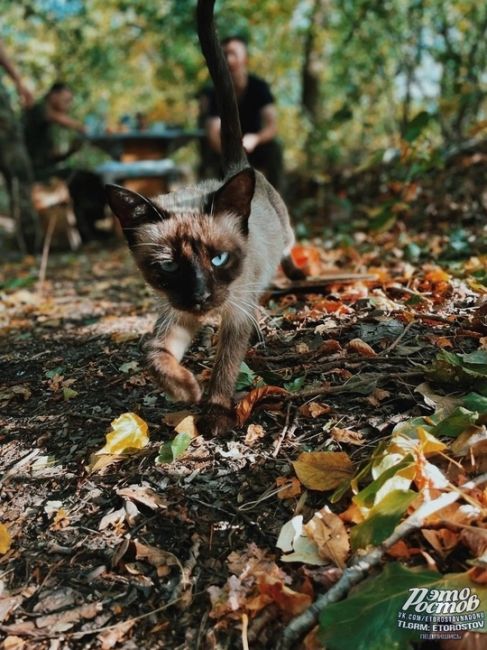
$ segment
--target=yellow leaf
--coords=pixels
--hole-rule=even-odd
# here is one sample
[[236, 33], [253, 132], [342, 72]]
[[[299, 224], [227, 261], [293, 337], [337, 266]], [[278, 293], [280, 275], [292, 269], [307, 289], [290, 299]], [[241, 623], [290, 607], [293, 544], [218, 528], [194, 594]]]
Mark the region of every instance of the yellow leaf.
[[104, 447], [96, 453], [97, 455], [130, 453], [132, 451], [141, 449], [147, 445], [149, 441], [148, 432], [148, 426], [146, 422], [134, 413], [129, 412], [121, 415], [111, 423], [112, 431], [106, 435], [106, 443]]
[[322, 491], [334, 489], [344, 480], [353, 476], [353, 465], [347, 453], [341, 452], [303, 452], [293, 464], [296, 473], [301, 482], [307, 488]]
[[11, 544], [11, 537], [9, 532], [7, 528], [4, 524], [0, 523], [0, 554], [4, 554], [8, 552]]

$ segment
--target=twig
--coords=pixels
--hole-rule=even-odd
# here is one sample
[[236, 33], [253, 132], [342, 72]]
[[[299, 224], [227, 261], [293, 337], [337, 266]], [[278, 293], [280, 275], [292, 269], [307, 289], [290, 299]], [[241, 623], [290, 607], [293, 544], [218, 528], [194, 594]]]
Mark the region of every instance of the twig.
[[396, 347], [399, 343], [404, 337], [415, 323], [414, 319], [407, 324], [407, 325], [400, 334], [393, 342], [391, 345], [390, 345], [380, 353], [380, 356], [384, 356], [386, 355], [396, 348]]
[[287, 411], [285, 424], [281, 433], [278, 440], [276, 441], [274, 450], [272, 456], [275, 458], [279, 452], [281, 446], [290, 428], [293, 428], [293, 433], [296, 427], [295, 421], [296, 415], [294, 417], [292, 422], [291, 427], [289, 425], [290, 419], [291, 405], [289, 402]]
[[249, 650], [248, 637], [248, 616], [246, 613], [242, 613], [242, 632], [241, 630], [242, 646], [243, 650]]
[[487, 473], [484, 474], [458, 488], [435, 499], [424, 503], [411, 515], [396, 527], [393, 533], [379, 546], [374, 548], [364, 556], [356, 558], [344, 572], [338, 582], [322, 595], [302, 614], [291, 621], [284, 631], [277, 650], [290, 650], [296, 647], [296, 643], [311, 627], [315, 625], [319, 614], [328, 605], [338, 601], [345, 597], [353, 585], [357, 584], [368, 575], [371, 569], [379, 564], [383, 558], [386, 551], [397, 542], [422, 526], [427, 517], [455, 502], [461, 497], [464, 490], [473, 488], [478, 485], [487, 481]]
[[[321, 395], [359, 392], [364, 388], [370, 385], [370, 380], [366, 380], [354, 383], [350, 386], [348, 386], [348, 382], [338, 386], [327, 386], [314, 389], [309, 389], [281, 396], [283, 401], [292, 401], [300, 399], [307, 399]], [[424, 371], [408, 371], [410, 372], [398, 373], [388, 373], [384, 378], [385, 380], [394, 379], [394, 378], [398, 379], [422, 377], [424, 376]], [[379, 381], [382, 378], [378, 377]]]

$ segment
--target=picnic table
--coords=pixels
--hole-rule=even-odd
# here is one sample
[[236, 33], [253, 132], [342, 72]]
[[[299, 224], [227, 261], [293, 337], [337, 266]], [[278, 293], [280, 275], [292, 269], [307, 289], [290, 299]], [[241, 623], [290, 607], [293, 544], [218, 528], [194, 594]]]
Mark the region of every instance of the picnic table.
[[184, 174], [181, 168], [175, 164], [170, 155], [180, 147], [192, 141], [204, 138], [204, 131], [200, 129], [189, 130], [176, 127], [167, 127], [163, 129], [93, 134], [88, 137], [89, 142], [103, 150], [111, 156], [112, 160], [105, 162], [97, 167], [96, 171], [103, 179], [105, 183], [122, 183], [127, 187], [143, 194], [152, 195], [168, 191], [170, 182], [182, 178]]
[[195, 139], [201, 139], [204, 135], [204, 131], [200, 129], [189, 130], [176, 127], [167, 127], [163, 129], [125, 132], [99, 133], [88, 136], [88, 140], [94, 145], [107, 152], [113, 159], [123, 161], [146, 159], [161, 159], [167, 157], [180, 147]]

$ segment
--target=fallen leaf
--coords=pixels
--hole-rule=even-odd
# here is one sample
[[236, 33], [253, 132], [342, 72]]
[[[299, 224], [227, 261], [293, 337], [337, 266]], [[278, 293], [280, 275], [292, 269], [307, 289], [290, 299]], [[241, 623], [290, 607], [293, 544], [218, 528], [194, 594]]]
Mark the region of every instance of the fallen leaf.
[[340, 568], [344, 568], [350, 549], [350, 545], [347, 533], [343, 521], [326, 507], [316, 513], [308, 523], [304, 526], [304, 530], [310, 539], [314, 541], [318, 548], [320, 556], [324, 559], [331, 560], [334, 564]]
[[2, 646], [3, 650], [22, 650], [26, 644], [25, 640], [20, 637], [12, 635], [8, 635], [5, 639]]
[[44, 628], [49, 627], [51, 632], [62, 632], [67, 630], [82, 619], [91, 619], [95, 617], [102, 608], [102, 603], [88, 603], [75, 608], [50, 614], [36, 618], [35, 625], [39, 628]]
[[168, 413], [163, 417], [163, 422], [169, 426], [174, 427], [176, 426], [183, 420], [192, 413], [188, 410], [182, 410]]
[[280, 499], [292, 498], [300, 495], [302, 491], [302, 487], [300, 481], [295, 477], [277, 477], [276, 480], [276, 486], [280, 488], [276, 496]]
[[127, 454], [141, 449], [147, 445], [149, 441], [148, 432], [148, 425], [144, 420], [134, 413], [129, 412], [121, 415], [111, 423], [112, 431], [106, 435], [106, 443], [104, 447], [96, 453], [96, 455], [111, 454]]
[[150, 545], [143, 544], [134, 539], [135, 555], [137, 560], [142, 560], [147, 562], [156, 568], [159, 577], [167, 575], [170, 571], [169, 567], [174, 566], [178, 566], [182, 569], [181, 564], [177, 557], [172, 553]]
[[337, 427], [333, 427], [330, 432], [332, 438], [337, 442], [345, 444], [350, 444], [354, 445], [359, 446], [363, 445], [365, 441], [362, 434], [348, 429], [342, 429]]
[[189, 415], [180, 421], [174, 429], [176, 433], [181, 434], [189, 435], [192, 439], [198, 436], [199, 434], [196, 427], [194, 415]]
[[364, 357], [373, 357], [377, 355], [377, 354], [372, 347], [360, 338], [356, 338], [349, 341], [347, 345], [347, 349], [360, 355]]
[[452, 550], [458, 545], [460, 538], [460, 534], [445, 528], [441, 529], [433, 530], [424, 529], [421, 531], [424, 537], [440, 556], [441, 558], [445, 559]]
[[282, 526], [276, 543], [276, 547], [282, 550], [284, 554], [280, 557], [282, 562], [298, 562], [318, 566], [322, 566], [326, 563], [320, 555], [317, 546], [314, 541], [309, 538], [304, 530], [302, 515], [296, 515]]
[[154, 510], [165, 509], [167, 508], [167, 504], [166, 500], [151, 488], [144, 485], [132, 485], [125, 488], [118, 489], [116, 493], [128, 499], [134, 500]]
[[126, 634], [135, 624], [135, 620], [127, 620], [105, 630], [98, 634], [98, 639], [101, 643], [101, 650], [110, 650], [123, 640]]
[[255, 444], [259, 439], [263, 437], [266, 433], [265, 429], [260, 425], [254, 424], [250, 424], [247, 429], [246, 435], [244, 441], [245, 445], [251, 446]]
[[237, 426], [241, 426], [246, 422], [255, 406], [258, 402], [268, 397], [271, 397], [279, 395], [287, 395], [289, 391], [277, 386], [266, 386], [268, 385], [256, 388], [250, 391], [243, 399], [239, 401], [236, 407]]
[[293, 464], [296, 473], [302, 484], [307, 488], [322, 491], [330, 490], [336, 488], [343, 480], [352, 478], [353, 474], [353, 466], [352, 462], [347, 454], [343, 452], [303, 452]]
[[262, 575], [258, 584], [259, 590], [262, 595], [270, 597], [271, 601], [275, 603], [282, 611], [291, 616], [296, 616], [308, 608], [312, 601], [311, 595], [297, 592], [289, 588], [280, 580], [270, 575]]
[[10, 548], [11, 544], [11, 536], [5, 524], [0, 523], [0, 553], [3, 554], [7, 553]]
[[332, 410], [330, 406], [313, 401], [304, 404], [298, 409], [299, 413], [305, 417], [309, 417], [316, 418], [320, 416], [328, 413]]

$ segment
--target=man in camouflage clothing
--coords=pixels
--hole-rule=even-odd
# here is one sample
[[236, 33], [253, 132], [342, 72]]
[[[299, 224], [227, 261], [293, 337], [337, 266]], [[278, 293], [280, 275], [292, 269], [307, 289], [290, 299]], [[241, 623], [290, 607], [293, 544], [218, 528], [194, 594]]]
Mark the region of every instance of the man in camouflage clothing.
[[[25, 146], [20, 123], [12, 109], [9, 96], [3, 84], [0, 75], [0, 171], [5, 179], [10, 198], [11, 214], [15, 221], [17, 237], [20, 249], [24, 252], [35, 252], [39, 243], [39, 225], [38, 216], [32, 204], [32, 186], [33, 178], [31, 164]], [[25, 86], [15, 67], [7, 55], [0, 40], [0, 66], [13, 81], [23, 105], [28, 106], [33, 103], [33, 98], [30, 92]]]

